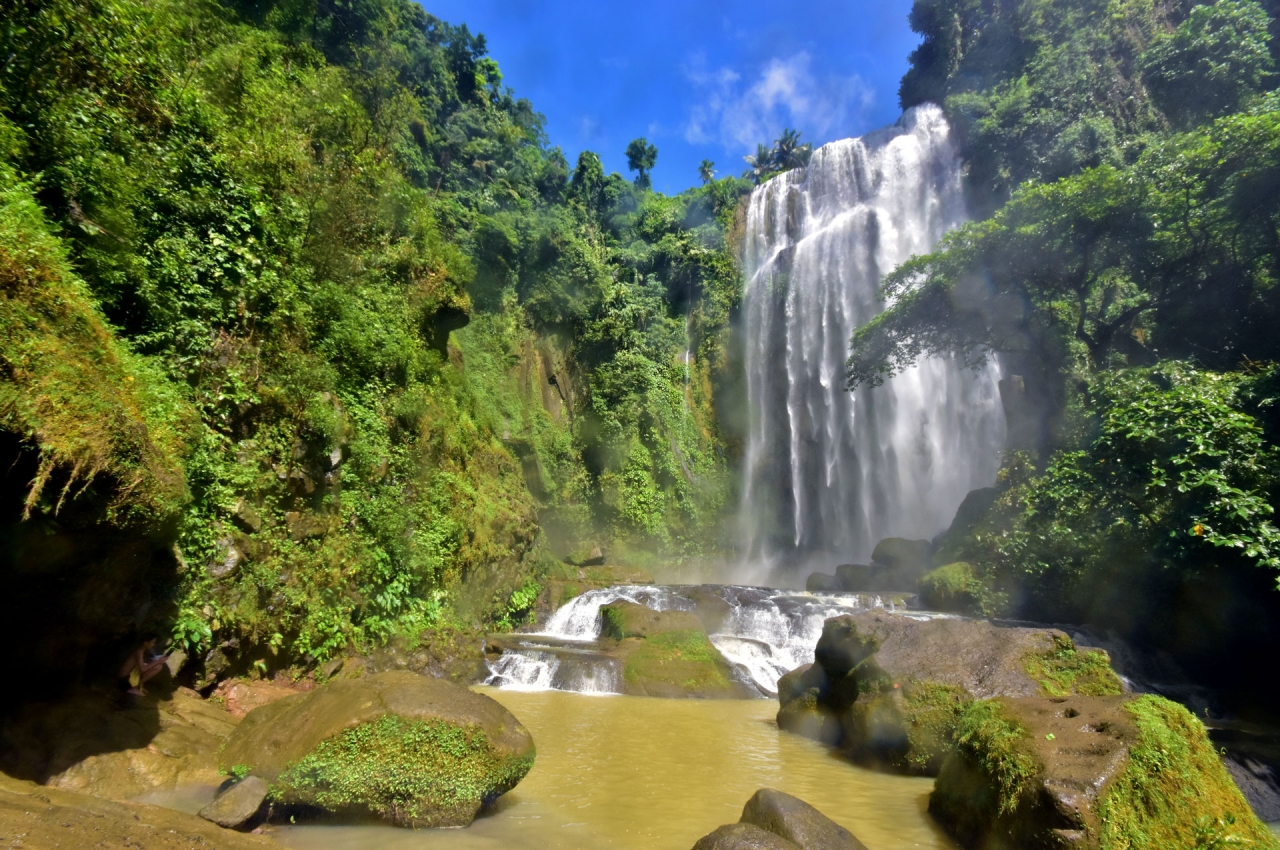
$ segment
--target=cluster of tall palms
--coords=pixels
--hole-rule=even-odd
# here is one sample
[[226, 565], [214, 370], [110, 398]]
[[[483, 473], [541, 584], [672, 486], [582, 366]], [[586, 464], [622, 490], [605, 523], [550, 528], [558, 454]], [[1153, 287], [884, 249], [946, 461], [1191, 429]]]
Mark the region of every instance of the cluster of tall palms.
[[758, 144], [756, 153], [743, 157], [750, 167], [743, 175], [758, 185], [776, 173], [807, 165], [812, 155], [813, 149], [810, 143], [801, 143], [799, 131], [786, 127], [771, 148], [762, 143]]

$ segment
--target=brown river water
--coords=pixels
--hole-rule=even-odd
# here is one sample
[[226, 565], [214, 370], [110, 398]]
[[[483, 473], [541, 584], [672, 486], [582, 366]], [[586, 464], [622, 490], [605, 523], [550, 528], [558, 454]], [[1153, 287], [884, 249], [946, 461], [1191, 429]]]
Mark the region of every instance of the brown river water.
[[670, 700], [622, 696], [591, 696], [557, 691], [525, 692], [477, 688], [509, 708], [532, 733], [537, 747], [536, 765], [522, 783], [468, 829], [410, 831], [387, 827], [296, 826], [273, 830], [276, 839], [296, 850], [491, 850], [502, 848], [617, 848], [621, 850], [684, 850], [721, 824], [738, 821], [744, 803], [759, 787], [771, 787], [799, 796], [850, 830], [872, 850], [955, 847], [932, 822], [925, 810], [933, 780], [881, 774], [853, 766], [814, 742], [778, 730], [773, 720], [777, 704], [774, 700]]

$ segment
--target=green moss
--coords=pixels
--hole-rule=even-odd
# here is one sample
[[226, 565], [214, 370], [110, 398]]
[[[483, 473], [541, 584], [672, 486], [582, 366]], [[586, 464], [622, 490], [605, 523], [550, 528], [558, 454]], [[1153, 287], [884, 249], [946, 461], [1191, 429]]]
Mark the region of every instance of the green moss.
[[462, 727], [442, 721], [410, 721], [388, 714], [375, 721], [357, 726], [321, 743], [315, 750], [285, 770], [270, 791], [274, 801], [318, 806], [330, 811], [368, 811], [401, 825], [417, 827], [468, 824], [478, 807], [512, 788], [530, 771], [535, 757], [532, 753], [519, 759], [495, 755], [483, 730], [475, 727]]
[[628, 635], [625, 618], [622, 611], [617, 608], [606, 606], [601, 609], [601, 637], [620, 640]]
[[624, 667], [624, 678], [631, 683], [663, 683], [694, 691], [715, 690], [727, 690], [732, 686], [728, 664], [703, 632], [692, 629], [660, 633], [648, 638], [628, 657]]
[[961, 715], [972, 699], [964, 688], [940, 683], [912, 681], [903, 688], [903, 700], [904, 718], [907, 730], [908, 748], [904, 761], [906, 768], [934, 774], [941, 765], [942, 759], [952, 750], [955, 731]]
[[976, 578], [970, 564], [966, 562], [956, 562], [938, 568], [924, 575], [918, 582], [921, 600], [925, 607], [933, 610], [966, 613], [976, 613], [981, 612], [982, 585]]
[[1029, 734], [1021, 724], [1006, 715], [997, 699], [973, 702], [961, 712], [956, 724], [954, 740], [958, 754], [992, 782], [998, 793], [994, 816], [1013, 812], [1032, 788], [1034, 779], [1042, 769], [1030, 747]]
[[1117, 780], [1107, 789], [1098, 807], [1101, 820], [1101, 850], [1152, 850], [1170, 848], [1198, 850], [1231, 846], [1278, 849], [1280, 843], [1255, 816], [1215, 753], [1202, 723], [1182, 706], [1154, 695], [1145, 695], [1124, 706], [1136, 723], [1139, 738], [1129, 751], [1128, 763]]
[[153, 525], [169, 518], [183, 506], [187, 494], [181, 460], [190, 410], [177, 391], [115, 337], [95, 307], [83, 282], [72, 273], [62, 240], [54, 235], [27, 182], [23, 182], [9, 165], [0, 160], [0, 428], [21, 436], [40, 452], [41, 464], [28, 492], [26, 510], [35, 509], [56, 469], [65, 472], [53, 509], [60, 508], [71, 493], [84, 490], [98, 476], [109, 478], [113, 491], [107, 519], [116, 523]]
[[1066, 696], [1072, 694], [1095, 696], [1117, 695], [1124, 692], [1119, 678], [1111, 668], [1109, 656], [1103, 650], [1078, 651], [1070, 637], [1056, 634], [1053, 639], [1053, 646], [1044, 652], [1030, 654], [1024, 660], [1024, 669], [1041, 687], [1046, 696]]

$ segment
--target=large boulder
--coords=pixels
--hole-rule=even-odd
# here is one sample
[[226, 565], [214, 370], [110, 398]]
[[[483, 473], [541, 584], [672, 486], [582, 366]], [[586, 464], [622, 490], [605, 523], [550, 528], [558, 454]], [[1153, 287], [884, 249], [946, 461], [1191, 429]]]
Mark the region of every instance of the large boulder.
[[742, 823], [736, 823], [722, 826], [697, 841], [691, 850], [800, 850], [795, 844], [754, 825]]
[[968, 562], [955, 562], [935, 569], [922, 576], [918, 582], [920, 603], [924, 608], [935, 611], [965, 614], [980, 614], [982, 607], [982, 586]]
[[221, 768], [230, 773], [250, 773], [269, 782], [271, 799], [282, 806], [316, 810], [344, 817], [379, 817], [405, 827], [467, 826], [483, 806], [515, 786], [532, 767], [536, 748], [527, 730], [498, 702], [445, 680], [399, 671], [376, 674], [357, 680], [334, 680], [309, 692], [279, 700], [251, 711], [232, 735], [220, 755]]
[[971, 701], [998, 696], [1060, 696], [1074, 693], [1119, 694], [1124, 688], [1103, 651], [1077, 649], [1068, 635], [1055, 629], [1003, 628], [986, 621], [954, 619], [921, 620], [882, 611], [870, 611], [828, 619], [815, 651], [815, 665], [787, 674], [779, 684], [779, 727], [840, 747], [855, 760], [913, 773], [936, 775], [951, 747], [952, 735], [959, 715]]
[[818, 572], [814, 572], [807, 577], [805, 589], [809, 592], [836, 592], [843, 589], [839, 578], [835, 575]]
[[754, 825], [781, 837], [806, 850], [866, 850], [865, 846], [846, 829], [828, 818], [811, 805], [793, 796], [771, 789], [759, 789], [744, 807], [740, 822]]
[[1202, 724], [1183, 707], [1157, 696], [1077, 696], [1001, 698], [971, 703], [958, 719], [955, 750], [946, 758], [930, 801], [930, 812], [965, 847], [986, 850], [1119, 847], [1174, 848], [1242, 846], [1277, 849], [1280, 843], [1255, 816], [1216, 755]]
[[872, 553], [872, 563], [896, 569], [927, 571], [932, 565], [933, 546], [930, 541], [899, 538], [887, 538], [880, 541], [875, 547]]
[[86, 691], [54, 704], [30, 704], [6, 719], [0, 739], [0, 771], [66, 790], [117, 800], [133, 799], [155, 791], [195, 785], [216, 785], [223, 780], [218, 772], [217, 753], [237, 725], [237, 718], [192, 691], [180, 688], [168, 694], [149, 684], [148, 694], [121, 706], [106, 693]]
[[811, 805], [793, 796], [771, 789], [759, 789], [746, 804], [739, 823], [722, 826], [698, 841], [692, 850], [866, 850], [865, 846], [847, 830], [828, 818]]
[[626, 694], [673, 698], [748, 698], [758, 695], [735, 676], [732, 666], [710, 641], [702, 618], [692, 611], [657, 611], [636, 603], [620, 600], [601, 607], [601, 635], [604, 651], [622, 662], [622, 688]]
[[648, 638], [661, 633], [688, 631], [701, 631], [705, 628], [697, 615], [690, 611], [671, 610], [667, 611], [657, 611], [640, 604], [624, 600], [619, 600], [600, 607], [601, 637], [616, 640], [623, 640], [627, 638]]

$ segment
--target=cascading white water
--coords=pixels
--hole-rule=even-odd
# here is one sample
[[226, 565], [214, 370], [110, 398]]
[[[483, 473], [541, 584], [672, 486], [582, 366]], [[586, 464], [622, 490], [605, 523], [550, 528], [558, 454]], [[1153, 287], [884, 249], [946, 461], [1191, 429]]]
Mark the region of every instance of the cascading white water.
[[[616, 693], [622, 690], [615, 661], [588, 648], [601, 636], [600, 607], [623, 599], [658, 611], [675, 610], [696, 611], [708, 595], [720, 599], [719, 607], [728, 610], [719, 628], [709, 635], [711, 642], [734, 667], [739, 677], [764, 695], [776, 693], [778, 679], [787, 672], [811, 661], [826, 618], [870, 608], [906, 611], [894, 596], [869, 593], [814, 594], [753, 587], [707, 585], [699, 586], [621, 586], [589, 591], [556, 610], [542, 632], [516, 636], [517, 640], [490, 667], [489, 684], [518, 690], [568, 690], [586, 693]], [[915, 612], [912, 616], [938, 616]]]
[[883, 309], [877, 293], [883, 276], [913, 255], [927, 252], [946, 231], [964, 221], [961, 169], [942, 110], [926, 104], [907, 111], [897, 125], [858, 138], [831, 143], [815, 151], [808, 167], [779, 175], [753, 192], [747, 216], [744, 255], [748, 278], [744, 292], [747, 379], [750, 417], [742, 508], [746, 560], [765, 565], [808, 555], [865, 561], [877, 540], [888, 536], [930, 537], [947, 526], [967, 491], [993, 483], [1005, 430], [994, 366], [976, 374], [949, 360], [929, 359], [877, 388], [845, 392], [844, 366], [853, 332]]

